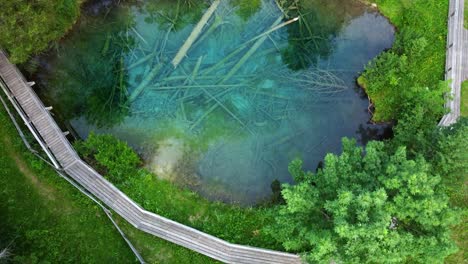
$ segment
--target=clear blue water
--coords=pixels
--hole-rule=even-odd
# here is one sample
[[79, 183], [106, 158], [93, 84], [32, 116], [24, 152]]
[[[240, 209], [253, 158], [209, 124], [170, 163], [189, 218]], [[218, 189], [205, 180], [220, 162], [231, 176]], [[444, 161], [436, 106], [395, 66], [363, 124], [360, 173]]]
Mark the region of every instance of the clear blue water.
[[[271, 181], [292, 182], [286, 166], [294, 158], [304, 159], [307, 169], [314, 170], [327, 152], [339, 152], [341, 137], [355, 137], [362, 143], [381, 136], [382, 126], [369, 124], [368, 99], [356, 85], [356, 78], [370, 60], [392, 44], [394, 30], [387, 20], [376, 12], [357, 2], [335, 0], [331, 1], [301, 0], [299, 11], [290, 11], [286, 18], [273, 0], [256, 1], [236, 0], [221, 3], [179, 65], [175, 69], [171, 62], [209, 5], [204, 1], [182, 1], [151, 1], [115, 4], [109, 1], [98, 1], [88, 4], [76, 28], [50, 53], [40, 58], [42, 66], [36, 77], [42, 85], [39, 92], [44, 101], [54, 106], [62, 119], [84, 138], [92, 131], [113, 134], [133, 146], [144, 159], [148, 168], [162, 177], [194, 190], [211, 199], [244, 204], [251, 204], [267, 199], [271, 194]], [[261, 34], [299, 15], [300, 20], [265, 35]]]

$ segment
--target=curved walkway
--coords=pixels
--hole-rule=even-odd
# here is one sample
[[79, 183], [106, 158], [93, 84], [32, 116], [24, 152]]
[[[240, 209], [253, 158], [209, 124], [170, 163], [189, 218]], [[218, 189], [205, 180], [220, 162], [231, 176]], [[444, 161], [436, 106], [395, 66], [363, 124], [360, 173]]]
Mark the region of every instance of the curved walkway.
[[448, 126], [456, 122], [460, 116], [461, 92], [461, 85], [464, 80], [468, 78], [468, 31], [463, 27], [464, 19], [464, 0], [450, 0], [448, 23], [447, 50], [445, 75], [445, 79], [451, 81], [450, 86], [451, 90], [447, 97], [446, 107], [450, 112], [444, 116], [439, 123], [440, 126]]
[[302, 263], [298, 255], [234, 244], [230, 243], [145, 210], [133, 201], [83, 161], [79, 157], [65, 136], [41, 101], [24, 78], [15, 65], [11, 64], [4, 52], [0, 50], [0, 78], [5, 83], [1, 86], [15, 108], [36, 139], [47, 154], [56, 168], [62, 170], [96, 197], [138, 229], [205, 255], [217, 260], [227, 263], [244, 263], [248, 264], [259, 263]]
[[[53, 118], [16, 67], [10, 63], [4, 52], [0, 50], [0, 78], [5, 84], [2, 88], [27, 126], [53, 163], [56, 168], [64, 171], [77, 182], [134, 226], [141, 230], [223, 262], [230, 263], [301, 263], [300, 256], [292, 254], [233, 244], [147, 211], [142, 208], [100, 175], [92, 168], [80, 159]], [[450, 109], [449, 113], [442, 118], [439, 125], [444, 126], [454, 124], [460, 115], [460, 94], [462, 81], [468, 77], [468, 31], [463, 28], [464, 0], [450, 0], [450, 5], [448, 25], [446, 75], [446, 79], [451, 81], [451, 89], [450, 96], [447, 100], [446, 107]]]

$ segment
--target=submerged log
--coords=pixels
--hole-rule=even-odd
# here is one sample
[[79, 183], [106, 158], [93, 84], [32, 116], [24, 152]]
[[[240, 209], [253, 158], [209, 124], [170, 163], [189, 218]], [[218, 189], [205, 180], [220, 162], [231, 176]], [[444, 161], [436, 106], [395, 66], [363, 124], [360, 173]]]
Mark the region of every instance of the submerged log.
[[147, 55], [142, 58], [136, 62], [132, 64], [128, 67], [128, 70], [132, 69], [143, 64], [151, 59], [155, 56], [155, 53], [151, 53]]
[[204, 27], [215, 11], [220, 3], [220, 0], [215, 0], [208, 9], [197, 24], [183, 45], [179, 50], [176, 55], [172, 61], [172, 65], [176, 68], [185, 56], [188, 51], [193, 44], [201, 33]]
[[160, 63], [154, 67], [148, 75], [135, 89], [131, 94], [129, 98], [129, 101], [132, 102], [136, 99], [145, 88], [156, 76], [160, 71], [162, 68], [163, 64]]
[[[266, 34], [262, 37], [258, 38], [256, 42], [254, 44], [245, 54], [236, 64], [225, 76], [222, 80], [221, 83], [223, 83], [230, 79], [233, 75], [237, 73], [237, 72], [240, 68], [257, 50], [265, 41], [267, 38], [268, 34]], [[266, 32], [272, 32], [272, 29], [276, 28], [277, 25], [281, 22], [282, 18], [282, 16], [281, 16], [274, 22], [271, 29]]]
[[[273, 32], [281, 28], [299, 20], [299, 17], [292, 19], [281, 24], [278, 23], [280, 22], [282, 17], [281, 16], [280, 21], [275, 21], [271, 28], [264, 32], [243, 43], [236, 49], [220, 61], [214, 65], [202, 72], [205, 76], [206, 75], [217, 69], [222, 66], [229, 60], [235, 56], [240, 52], [245, 49], [248, 44], [255, 41], [259, 41], [263, 38], [268, 36]], [[257, 42], [253, 45], [255, 46]], [[264, 39], [262, 43], [265, 41]]]

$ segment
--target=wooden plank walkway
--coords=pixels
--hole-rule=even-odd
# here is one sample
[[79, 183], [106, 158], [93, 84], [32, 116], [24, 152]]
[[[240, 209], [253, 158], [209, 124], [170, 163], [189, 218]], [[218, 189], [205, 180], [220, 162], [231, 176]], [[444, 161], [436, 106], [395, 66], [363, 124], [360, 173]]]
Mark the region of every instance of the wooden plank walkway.
[[15, 65], [11, 64], [4, 52], [0, 50], [0, 78], [4, 84], [2, 87], [12, 103], [38, 141], [57, 167], [63, 170], [79, 184], [138, 229], [220, 261], [227, 263], [244, 263], [248, 264], [259, 263], [302, 263], [299, 255], [252, 247], [233, 244], [150, 212], [143, 209], [83, 161], [79, 157], [56, 123]]
[[[53, 163], [58, 169], [62, 169], [73, 179], [138, 229], [223, 262], [228, 263], [244, 263], [248, 264], [261, 263], [302, 263], [298, 255], [252, 247], [233, 244], [147, 211], [142, 208], [109, 182], [83, 161], [79, 157], [56, 123], [15, 65], [11, 64], [4, 52], [0, 50], [0, 79], [4, 84], [2, 88], [24, 121]], [[446, 106], [451, 112], [442, 118], [439, 125], [445, 126], [455, 123], [460, 115], [460, 97], [461, 83], [464, 79], [468, 79], [468, 31], [463, 28], [464, 0], [450, 0], [447, 43], [446, 80], [452, 80], [450, 96], [447, 100]]]
[[446, 63], [446, 70], [445, 79], [451, 81], [450, 85], [451, 89], [447, 96], [446, 108], [451, 112], [443, 116], [439, 123], [440, 126], [448, 126], [456, 122], [460, 116], [461, 84], [468, 75], [468, 69], [467, 65], [468, 55], [468, 44], [466, 31], [463, 26], [464, 20], [464, 0], [450, 0], [450, 5], [449, 9], [448, 22], [447, 50]]

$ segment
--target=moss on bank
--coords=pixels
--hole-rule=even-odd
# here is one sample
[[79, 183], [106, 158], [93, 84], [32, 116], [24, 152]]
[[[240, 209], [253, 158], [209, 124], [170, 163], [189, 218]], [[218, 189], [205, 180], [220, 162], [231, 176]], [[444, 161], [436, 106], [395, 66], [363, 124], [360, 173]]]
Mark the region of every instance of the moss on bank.
[[81, 3], [85, 0], [59, 0], [37, 1], [20, 0], [10, 1], [0, 1], [0, 37], [0, 46], [9, 52], [11, 60], [15, 63], [23, 63], [32, 55], [36, 54], [46, 49], [49, 45], [51, 41], [55, 41], [62, 37], [73, 25], [79, 16]]
[[[413, 1], [397, 0], [376, 0], [379, 9], [398, 29], [394, 45], [389, 51], [385, 52], [372, 61], [359, 79], [359, 82], [367, 92], [375, 108], [373, 120], [378, 122], [385, 121], [398, 120], [415, 108], [420, 107], [425, 107], [427, 118], [436, 123], [444, 112], [443, 106], [444, 102], [443, 94], [447, 89], [447, 84], [443, 82], [444, 78], [445, 54], [447, 23], [448, 1], [432, 0], [417, 0]], [[426, 105], [432, 105], [428, 109]]]

